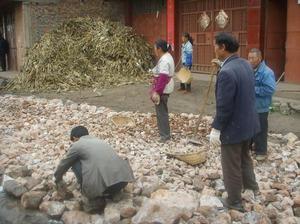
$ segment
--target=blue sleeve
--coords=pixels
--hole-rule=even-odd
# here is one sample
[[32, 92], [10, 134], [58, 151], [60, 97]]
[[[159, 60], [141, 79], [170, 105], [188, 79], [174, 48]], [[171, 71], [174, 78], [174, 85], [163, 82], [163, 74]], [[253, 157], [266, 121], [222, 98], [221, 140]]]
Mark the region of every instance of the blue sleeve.
[[234, 79], [229, 75], [223, 72], [219, 72], [218, 79], [216, 85], [216, 115], [213, 122], [212, 127], [218, 130], [222, 130], [227, 124], [231, 117], [233, 113], [234, 103], [234, 98], [236, 91], [236, 83]]
[[268, 96], [272, 96], [274, 93], [276, 88], [276, 84], [274, 75], [273, 71], [269, 70], [264, 76], [261, 81], [259, 85], [260, 86], [255, 86], [255, 91], [256, 95], [260, 96], [261, 97]]
[[192, 44], [188, 43], [190, 44], [186, 44], [185, 51], [186, 53], [191, 54], [192, 54], [193, 50]]
[[186, 45], [185, 52], [186, 57], [185, 60], [186, 65], [191, 66], [192, 64], [192, 56], [193, 50], [192, 43], [191, 45], [190, 43]]

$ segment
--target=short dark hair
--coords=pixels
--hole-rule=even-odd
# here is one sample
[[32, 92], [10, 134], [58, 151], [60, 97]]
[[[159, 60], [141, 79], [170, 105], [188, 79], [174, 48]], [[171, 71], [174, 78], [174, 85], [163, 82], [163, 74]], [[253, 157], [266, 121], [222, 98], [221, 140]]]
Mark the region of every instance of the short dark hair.
[[253, 48], [248, 52], [251, 53], [256, 53], [256, 55], [261, 57], [262, 55], [261, 49], [260, 51], [258, 48]]
[[215, 43], [220, 46], [224, 45], [225, 46], [225, 50], [229, 52], [229, 53], [233, 53], [237, 52], [239, 48], [239, 44], [236, 38], [231, 34], [223, 32], [219, 32], [215, 37]]
[[157, 39], [159, 40], [156, 40], [155, 45], [157, 49], [159, 48], [164, 52], [168, 52], [171, 48], [171, 47], [167, 42], [167, 41], [161, 39]]
[[89, 133], [86, 127], [82, 126], [78, 126], [74, 127], [71, 131], [70, 137], [72, 141], [72, 138], [77, 137], [75, 138], [79, 138], [86, 135], [89, 135]]

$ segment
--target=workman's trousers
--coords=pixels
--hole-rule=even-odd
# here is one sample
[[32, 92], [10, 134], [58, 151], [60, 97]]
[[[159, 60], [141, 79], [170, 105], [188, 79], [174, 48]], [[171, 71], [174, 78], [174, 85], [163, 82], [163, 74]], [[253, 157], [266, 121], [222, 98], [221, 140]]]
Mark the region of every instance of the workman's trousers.
[[5, 55], [0, 55], [0, 66], [2, 69], [2, 71], [6, 71], [6, 59]]
[[268, 112], [264, 112], [266, 113], [259, 113], [260, 126], [261, 130], [256, 136], [255, 134], [253, 141], [254, 141], [254, 145], [255, 153], [258, 155], [266, 155], [267, 153], [267, 146], [268, 128]]
[[[111, 196], [121, 191], [128, 183], [126, 182], [120, 182], [118, 183], [110, 186], [104, 191], [103, 195], [106, 196]], [[75, 175], [77, 179], [77, 181], [80, 185], [81, 188], [82, 186], [82, 172], [81, 163], [82, 162], [78, 161], [71, 168]]]
[[157, 119], [157, 123], [159, 131], [160, 136], [162, 140], [166, 140], [170, 139], [170, 132], [169, 117], [167, 104], [169, 96], [169, 94], [164, 94], [160, 96], [160, 103], [157, 105], [155, 105]]
[[242, 189], [258, 190], [258, 185], [256, 181], [255, 175], [254, 173], [252, 160], [250, 156], [250, 140], [248, 141], [244, 141], [238, 144], [229, 144], [221, 145], [221, 160], [224, 182], [225, 188], [228, 194], [228, 203], [231, 204], [241, 203], [241, 195]]

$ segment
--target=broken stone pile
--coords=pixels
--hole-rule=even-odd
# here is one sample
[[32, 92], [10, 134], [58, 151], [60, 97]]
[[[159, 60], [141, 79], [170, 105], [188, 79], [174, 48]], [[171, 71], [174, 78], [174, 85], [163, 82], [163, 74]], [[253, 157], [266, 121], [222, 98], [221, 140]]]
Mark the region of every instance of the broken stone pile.
[[90, 88], [104, 88], [128, 83], [145, 81], [147, 77], [145, 74], [151, 66], [152, 60], [152, 47], [141, 37], [135, 33], [132, 28], [124, 26], [123, 24], [102, 19], [82, 18], [77, 18], [65, 22], [53, 30], [45, 34], [29, 51], [21, 73], [16, 79], [9, 83], [7, 88], [12, 90], [41, 91], [50, 90], [61, 91], [73, 89]]
[[[226, 197], [221, 170], [219, 149], [210, 149], [206, 137], [209, 132], [212, 117], [204, 117], [198, 131], [199, 136], [207, 153], [207, 161], [199, 166], [191, 166], [183, 162], [167, 156], [166, 151], [186, 152], [196, 150], [197, 146], [188, 146], [186, 141], [188, 133], [192, 133], [199, 116], [190, 114], [170, 114], [173, 137], [172, 141], [166, 144], [159, 143], [155, 117], [152, 113], [116, 112], [108, 108], [76, 103], [71, 101], [49, 100], [32, 97], [18, 97], [7, 95], [0, 97], [0, 166], [5, 179], [3, 186], [5, 192], [20, 200], [22, 207], [31, 210], [39, 210], [50, 218], [53, 223], [77, 224], [82, 223], [131, 223], [135, 224], [150, 223], [186, 223], [191, 224], [214, 223], [223, 224], [236, 223], [246, 224], [261, 223], [295, 224], [300, 223], [300, 142], [292, 132], [284, 136], [280, 134], [269, 134], [269, 152], [268, 159], [263, 162], [254, 161], [256, 175], [260, 190], [259, 194], [246, 190], [243, 194], [243, 201], [247, 212], [243, 213], [237, 211], [224, 209], [219, 197]], [[82, 197], [72, 171], [67, 172], [64, 179], [68, 187], [68, 193], [62, 197], [56, 190], [53, 180], [53, 174], [59, 161], [65, 154], [69, 146], [69, 130], [76, 125], [84, 125], [90, 130], [90, 134], [103, 139], [113, 146], [116, 151], [120, 156], [128, 158], [133, 169], [136, 181], [128, 185], [124, 192], [109, 201], [102, 214], [93, 215], [85, 213], [82, 209]], [[128, 116], [134, 120], [135, 125], [130, 127], [114, 125], [110, 118], [116, 115]]]

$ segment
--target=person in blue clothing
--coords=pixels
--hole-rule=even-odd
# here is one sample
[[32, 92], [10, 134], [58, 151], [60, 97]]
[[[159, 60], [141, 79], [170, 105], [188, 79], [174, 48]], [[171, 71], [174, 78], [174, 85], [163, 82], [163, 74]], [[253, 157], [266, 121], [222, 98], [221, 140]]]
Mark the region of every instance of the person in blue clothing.
[[223, 61], [217, 77], [215, 92], [216, 98], [216, 114], [214, 118], [210, 135], [210, 143], [213, 148], [221, 146], [221, 161], [224, 183], [225, 188], [228, 194], [228, 198], [222, 201], [226, 208], [244, 211], [241, 195], [242, 190], [248, 189], [252, 190], [256, 193], [259, 189], [256, 180], [252, 160], [250, 154], [250, 146], [251, 140], [259, 130], [259, 122], [255, 107], [254, 74], [253, 70], [250, 64], [247, 60], [240, 58], [237, 54], [239, 47], [238, 41], [230, 33], [219, 33], [215, 38], [215, 52], [218, 59]]
[[255, 76], [255, 83], [256, 105], [256, 109], [259, 116], [261, 130], [254, 138], [254, 148], [256, 156], [256, 160], [265, 160], [267, 153], [267, 147], [268, 125], [268, 120], [269, 108], [272, 102], [272, 95], [274, 94], [276, 87], [274, 72], [268, 67], [262, 59], [262, 52], [258, 49], [254, 48], [250, 50], [248, 56], [248, 60], [252, 66], [254, 70]]
[[[193, 40], [189, 33], [185, 32], [182, 36], [182, 41], [181, 58], [182, 66], [186, 67], [187, 69], [191, 70], [192, 64], [193, 45]], [[180, 83], [180, 86], [179, 91], [185, 91], [185, 93], [191, 92], [191, 82], [189, 83]]]

